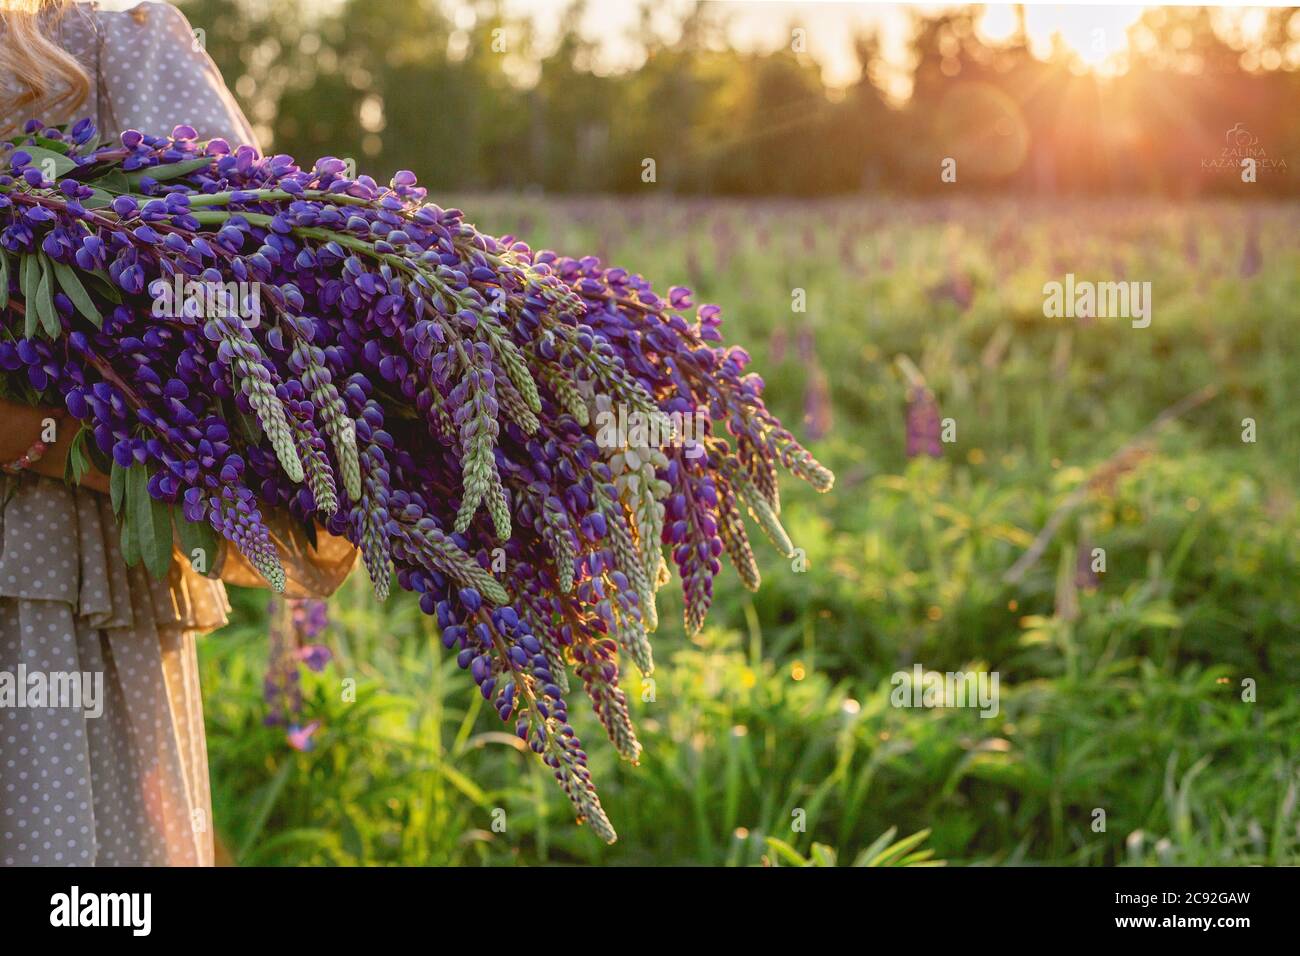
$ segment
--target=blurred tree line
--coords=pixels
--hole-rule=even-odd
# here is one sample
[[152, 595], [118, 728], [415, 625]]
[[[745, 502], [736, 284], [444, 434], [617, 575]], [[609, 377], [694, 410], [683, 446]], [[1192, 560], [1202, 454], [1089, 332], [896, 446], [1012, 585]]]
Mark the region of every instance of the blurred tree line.
[[[686, 14], [679, 39], [667, 42], [645, 29], [646, 61], [637, 69], [604, 76], [591, 69], [592, 46], [576, 29], [583, 0], [567, 9], [557, 42], [541, 53], [530, 21], [507, 19], [495, 0], [468, 2], [450, 12], [432, 0], [188, 0], [180, 3], [256, 126], [269, 133], [269, 147], [308, 160], [324, 154], [355, 157], [361, 169], [380, 173], [407, 167], [433, 188], [625, 192], [643, 188], [644, 160], [654, 159], [657, 187], [685, 193], [818, 195], [863, 191], [933, 192], [941, 188], [941, 163], [950, 156], [966, 188], [1056, 194], [1135, 191], [1181, 195], [1202, 192], [1300, 193], [1300, 76], [1287, 52], [1300, 43], [1300, 12], [1270, 9], [1263, 39], [1247, 51], [1217, 36], [1204, 7], [1148, 10], [1134, 28], [1143, 42], [1129, 44], [1127, 74], [1109, 81], [1078, 69], [1070, 49], [1058, 45], [1046, 60], [1031, 55], [1022, 27], [1000, 44], [987, 44], [976, 34], [977, 6], [914, 19], [910, 61], [912, 96], [900, 105], [888, 98], [878, 81], [884, 70], [878, 36], [863, 33], [853, 41], [862, 77], [846, 89], [827, 89], [817, 63], [795, 46], [763, 53], [732, 50], [725, 42], [725, 5], [701, 3]], [[1247, 155], [1257, 160], [1257, 184], [1243, 187], [1238, 160]]]

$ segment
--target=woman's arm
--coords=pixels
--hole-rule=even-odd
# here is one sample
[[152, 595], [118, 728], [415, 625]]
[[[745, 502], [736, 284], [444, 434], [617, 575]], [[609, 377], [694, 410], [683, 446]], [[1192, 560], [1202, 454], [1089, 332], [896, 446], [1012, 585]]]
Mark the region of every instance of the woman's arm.
[[21, 456], [36, 442], [40, 439], [44, 417], [53, 417], [54, 409], [41, 409], [0, 400], [0, 452], [0, 464], [9, 464]]
[[[180, 124], [192, 125], [202, 139], [222, 137], [233, 146], [243, 144], [258, 147], [256, 136], [182, 12], [167, 3], [147, 0], [125, 11], [99, 13], [105, 31], [103, 81], [117, 126], [163, 133]], [[356, 563], [357, 551], [350, 543], [317, 527], [314, 540], [285, 513], [264, 513], [285, 569], [289, 596], [327, 596], [338, 587]], [[16, 460], [40, 439], [44, 420], [53, 416], [58, 422], [57, 439], [28, 470], [53, 478], [63, 478], [68, 451], [77, 426], [62, 409], [39, 409], [0, 402], [0, 465]], [[233, 546], [223, 542], [222, 554], [210, 573], [238, 586], [265, 587], [265, 583]], [[93, 470], [82, 477], [82, 484], [106, 494], [110, 488], [107, 476]]]
[[105, 40], [104, 84], [112, 106], [114, 118], [122, 129], [134, 128], [158, 134], [169, 132], [175, 125], [186, 124], [196, 128], [200, 139], [225, 138], [232, 147], [245, 144], [260, 148], [252, 127], [224, 83], [220, 73], [184, 14], [170, 3], [145, 0], [125, 12], [104, 14]]
[[[77, 422], [68, 420], [64, 410], [56, 408], [42, 408], [15, 404], [0, 399], [0, 464], [8, 465], [27, 453], [43, 436], [47, 419], [55, 419], [55, 442], [48, 444], [43, 456], [26, 469], [37, 474], [61, 479], [64, 475], [70, 446], [78, 427]], [[81, 484], [106, 494], [109, 488], [108, 477], [93, 468], [81, 478]]]

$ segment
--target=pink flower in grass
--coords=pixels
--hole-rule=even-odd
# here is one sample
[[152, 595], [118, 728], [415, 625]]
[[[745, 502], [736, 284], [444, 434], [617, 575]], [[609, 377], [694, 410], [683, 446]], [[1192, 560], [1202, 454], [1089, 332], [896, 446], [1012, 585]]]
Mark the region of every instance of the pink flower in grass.
[[310, 752], [314, 747], [313, 735], [320, 729], [320, 720], [313, 720], [303, 728], [293, 724], [287, 732], [287, 738], [291, 747], [301, 752]]

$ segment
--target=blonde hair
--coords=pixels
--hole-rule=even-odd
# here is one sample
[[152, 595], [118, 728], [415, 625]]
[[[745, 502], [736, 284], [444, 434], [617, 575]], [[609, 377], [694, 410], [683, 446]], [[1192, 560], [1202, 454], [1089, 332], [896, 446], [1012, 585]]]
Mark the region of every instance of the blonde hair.
[[16, 128], [33, 116], [49, 123], [65, 121], [87, 100], [90, 89], [90, 78], [85, 68], [46, 33], [71, 7], [74, 0], [0, 0], [0, 83], [16, 84], [18, 95], [6, 107], [6, 116], [0, 120], [0, 133], [11, 135], [10, 127]]

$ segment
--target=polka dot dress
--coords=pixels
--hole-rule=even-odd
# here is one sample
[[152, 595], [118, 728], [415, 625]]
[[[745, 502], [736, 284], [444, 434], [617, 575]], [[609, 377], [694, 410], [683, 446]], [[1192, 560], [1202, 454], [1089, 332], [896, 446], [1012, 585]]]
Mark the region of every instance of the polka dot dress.
[[52, 30], [52, 36], [87, 68], [92, 85], [88, 102], [96, 108], [83, 107], [73, 119], [97, 110], [99, 129], [107, 136], [132, 128], [154, 133], [169, 133], [174, 126], [184, 123], [193, 126], [202, 138], [224, 137], [232, 146], [257, 143], [256, 137], [204, 47], [202, 29], [196, 31], [179, 10], [165, 2], [120, 3], [77, 3]]
[[[127, 568], [119, 550], [119, 533], [107, 498], [54, 480], [29, 475], [0, 481], [0, 865], [211, 865], [213, 856], [209, 783], [194, 635], [224, 625], [229, 607], [222, 584], [196, 575], [185, 562], [174, 561], [167, 581], [152, 581], [142, 567]], [[90, 100], [71, 118], [42, 117], [49, 123], [94, 113], [106, 137], [132, 127], [162, 134], [185, 122], [203, 137], [257, 145], [251, 129], [182, 13], [164, 2], [74, 5], [50, 33], [85, 66], [93, 82]], [[89, 674], [92, 688], [102, 679], [101, 714], [88, 715], [84, 706], [14, 706], [3, 699], [4, 674], [16, 676], [24, 672]]]
[[[194, 633], [225, 625], [228, 606], [221, 583], [196, 575], [185, 562], [175, 561], [166, 581], [153, 581], [142, 566], [127, 568], [119, 550], [119, 535], [107, 497], [54, 480], [31, 475], [4, 479], [0, 515], [0, 674], [9, 675], [11, 697], [0, 701], [0, 865], [203, 865], [212, 863], [210, 796]], [[83, 674], [83, 686], [94, 690], [75, 701], [39, 700], [30, 694], [32, 675]]]

